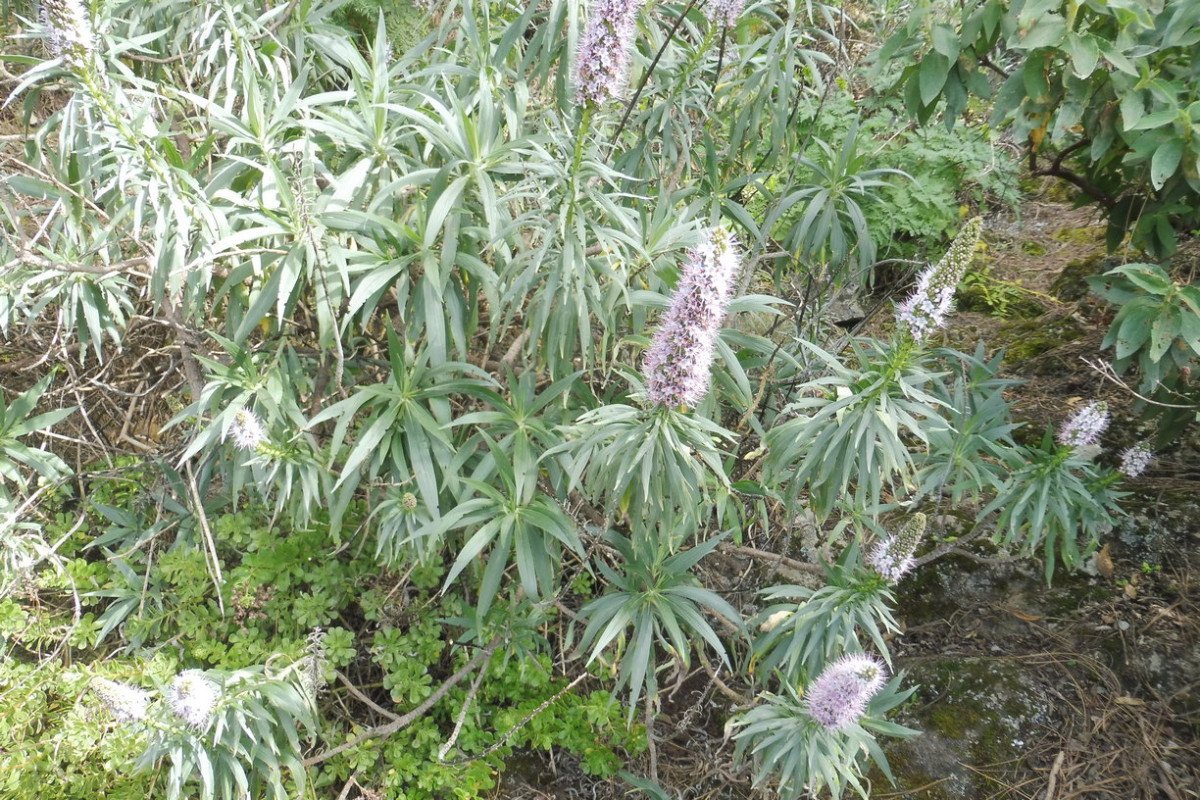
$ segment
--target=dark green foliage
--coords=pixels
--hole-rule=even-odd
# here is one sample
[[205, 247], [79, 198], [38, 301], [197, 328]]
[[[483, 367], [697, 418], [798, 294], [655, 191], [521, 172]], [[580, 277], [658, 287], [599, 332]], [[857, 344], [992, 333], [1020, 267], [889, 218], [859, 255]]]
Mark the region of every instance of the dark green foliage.
[[1170, 440], [1193, 418], [1196, 393], [1190, 375], [1200, 355], [1200, 286], [1176, 283], [1162, 268], [1152, 264], [1133, 263], [1120, 266], [1087, 280], [1093, 290], [1118, 309], [1101, 347], [1114, 349], [1113, 368], [1120, 374], [1135, 368], [1139, 378], [1137, 407], [1148, 416], [1161, 416], [1160, 443]]
[[992, 124], [1004, 128], [1028, 151], [1033, 174], [1054, 176], [1073, 183], [1083, 201], [1099, 204], [1109, 218], [1108, 245], [1112, 251], [1131, 233], [1133, 245], [1163, 258], [1175, 251], [1178, 231], [1200, 226], [1197, 127], [1200, 122], [1200, 6], [1190, 0], [1169, 0], [1155, 5], [1133, 0], [971, 0], [958, 6], [949, 20], [935, 11], [939, 5], [928, 0], [918, 3], [903, 29], [890, 40], [879, 55], [881, 64], [900, 56], [909, 64], [900, 78], [910, 112], [923, 123], [933, 120], [940, 107], [947, 126], [952, 128], [967, 108], [970, 95], [990, 99]]
[[375, 38], [379, 20], [383, 20], [386, 36], [396, 54], [405, 53], [430, 31], [427, 13], [410, 0], [346, 0], [334, 14], [334, 19], [359, 35], [364, 42], [369, 42]]

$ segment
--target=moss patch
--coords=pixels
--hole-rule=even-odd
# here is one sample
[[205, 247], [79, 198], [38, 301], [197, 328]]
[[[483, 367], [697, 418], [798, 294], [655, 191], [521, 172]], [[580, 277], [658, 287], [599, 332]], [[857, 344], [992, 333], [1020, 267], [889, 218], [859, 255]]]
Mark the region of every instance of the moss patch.
[[1084, 227], [1068, 227], [1060, 228], [1052, 234], [1052, 239], [1067, 244], [1087, 246], [1088, 245], [1105, 246], [1105, 228], [1098, 226], [1086, 226]]
[[1012, 370], [1019, 372], [1027, 370], [1038, 375], [1038, 366], [1023, 363], [1036, 358], [1053, 349], [1083, 337], [1087, 332], [1081, 324], [1068, 316], [1049, 320], [1043, 317], [1029, 320], [1020, 320], [1004, 326], [999, 332], [998, 341], [1005, 349], [1007, 362]]
[[923, 735], [914, 739], [890, 743], [887, 754], [902, 797], [904, 788], [921, 788], [911, 796], [929, 800], [955, 800], [988, 796], [993, 781], [982, 773], [988, 767], [1017, 762], [1027, 750], [1030, 740], [1046, 729], [1051, 721], [1047, 712], [1051, 699], [1019, 662], [1003, 659], [946, 657], [910, 666], [909, 681], [920, 684], [917, 703], [904, 710], [897, 721], [922, 730]]

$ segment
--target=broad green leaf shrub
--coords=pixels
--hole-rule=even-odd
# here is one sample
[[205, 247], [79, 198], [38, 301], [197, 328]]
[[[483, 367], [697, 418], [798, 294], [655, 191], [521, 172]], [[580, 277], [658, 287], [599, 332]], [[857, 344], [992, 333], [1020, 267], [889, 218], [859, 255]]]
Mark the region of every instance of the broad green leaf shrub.
[[1175, 281], [1163, 268], [1153, 264], [1133, 263], [1117, 267], [1103, 274], [1087, 278], [1090, 287], [1106, 301], [1117, 307], [1117, 312], [1101, 345], [1102, 349], [1113, 348], [1113, 370], [1120, 374], [1136, 371], [1139, 408], [1145, 416], [1161, 416], [1160, 440], [1168, 440], [1193, 417], [1193, 392], [1189, 380], [1195, 361], [1200, 355], [1200, 287]]
[[1196, 196], [1200, 193], [1196, 126], [1200, 121], [1200, 104], [1194, 79], [1200, 32], [1200, 9], [1189, 0], [1149, 4], [1124, 0], [1091, 0], [1081, 3], [1058, 0], [977, 0], [957, 5], [949, 16], [938, 12], [943, 4], [928, 0], [914, 5], [904, 26], [890, 39], [879, 56], [880, 63], [902, 57], [907, 65], [899, 79], [909, 111], [924, 125], [941, 112], [947, 126], [952, 128], [967, 108], [970, 96], [990, 99], [992, 126], [1005, 131], [1027, 151], [1032, 174], [1053, 176], [1073, 184], [1083, 201], [1097, 204], [1108, 218], [1108, 246], [1113, 251], [1129, 235], [1134, 246], [1162, 258], [1175, 252], [1179, 231], [1198, 227]]

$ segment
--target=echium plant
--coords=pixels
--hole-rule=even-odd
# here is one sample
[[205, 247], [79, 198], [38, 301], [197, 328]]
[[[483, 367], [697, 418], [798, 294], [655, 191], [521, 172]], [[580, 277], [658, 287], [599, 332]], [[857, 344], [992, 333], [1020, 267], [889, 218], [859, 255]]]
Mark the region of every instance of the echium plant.
[[730, 28], [735, 26], [745, 7], [746, 0], [708, 0], [703, 7], [703, 11], [706, 17], [715, 24]]
[[625, 512], [637, 531], [645, 526], [671, 529], [670, 521], [677, 518], [697, 520], [713, 484], [727, 482], [718, 443], [733, 436], [718, 424], [697, 413], [688, 413], [702, 402], [708, 392], [717, 339], [730, 302], [741, 262], [734, 238], [722, 227], [705, 232], [702, 244], [688, 252], [668, 308], [662, 316], [644, 361], [646, 403], [640, 407], [623, 404], [606, 405], [583, 414], [566, 431], [567, 443], [551, 451], [567, 454], [566, 468], [574, 485], [601, 501], [607, 510]]
[[1154, 453], [1147, 445], [1140, 443], [1124, 450], [1121, 455], [1119, 471], [1129, 478], [1139, 477], [1149, 466], [1154, 461]]
[[826, 568], [828, 585], [816, 591], [798, 586], [785, 586], [763, 591], [768, 600], [785, 600], [763, 608], [759, 616], [763, 621], [752, 647], [757, 679], [776, 689], [762, 694], [759, 705], [728, 723], [737, 742], [736, 757], [753, 757], [755, 785], [777, 780], [781, 798], [795, 798], [827, 788], [836, 798], [848, 787], [868, 797], [859, 777], [867, 754], [890, 779], [888, 765], [874, 735], [909, 736], [916, 732], [885, 721], [882, 715], [908, 698], [914, 690], [900, 691], [900, 675], [887, 682], [884, 662], [860, 650], [860, 635], [870, 639], [884, 660], [889, 658], [883, 634], [897, 629], [889, 605], [893, 600], [890, 585], [912, 566], [911, 557], [926, 523], [923, 515], [912, 514], [897, 535], [880, 540], [863, 565], [860, 561], [858, 544], [854, 541], [843, 553], [837, 564]]
[[927, 522], [926, 514], [916, 512], [909, 515], [904, 524], [896, 534], [888, 536], [876, 543], [867, 558], [867, 563], [882, 576], [892, 582], [898, 581], [915, 567], [914, 554], [925, 533]]
[[[995, 538], [999, 544], [1016, 546], [1029, 556], [1042, 556], [1047, 583], [1051, 579], [1058, 559], [1069, 568], [1094, 550], [1104, 529], [1120, 511], [1117, 501], [1125, 494], [1111, 488], [1122, 476], [1121, 472], [1100, 467], [1095, 461], [1099, 442], [1109, 423], [1110, 417], [1105, 401], [1095, 401], [1075, 411], [1060, 427], [1056, 437], [1048, 427], [1039, 447], [1022, 448], [1023, 461], [991, 502], [980, 513], [980, 520], [996, 512]], [[1128, 466], [1132, 472], [1141, 460], [1140, 454]]]
[[858, 509], [879, 506], [887, 485], [903, 492], [912, 489], [917, 466], [911, 445], [914, 440], [928, 446], [932, 434], [946, 429], [944, 372], [923, 343], [930, 332], [944, 325], [953, 304], [954, 291], [973, 254], [981, 234], [982, 222], [978, 217], [967, 222], [940, 263], [923, 272], [912, 295], [897, 308], [897, 334], [888, 342], [865, 338], [852, 341], [853, 359], [843, 360], [808, 342], [800, 343], [821, 361], [826, 373], [800, 387], [800, 398], [787, 407], [785, 414], [795, 416], [767, 431], [767, 478], [780, 481], [787, 495], [794, 498], [806, 487], [811, 508], [822, 520], [851, 500]]
[[735, 730], [736, 758], [753, 758], [755, 786], [775, 783], [780, 800], [821, 796], [826, 789], [831, 797], [840, 798], [846, 789], [852, 789], [865, 800], [870, 794], [860, 777], [869, 758], [887, 778], [894, 781], [886, 758], [875, 737], [879, 735], [907, 738], [919, 732], [884, 720], [884, 715], [911, 697], [916, 688], [899, 691], [900, 675], [885, 683], [884, 667], [871, 657], [855, 653], [832, 662], [806, 689], [784, 683], [779, 693], [763, 693], [761, 704], [726, 726]]
[[227, 433], [227, 437], [232, 439], [236, 446], [240, 449], [252, 452], [256, 450], [266, 437], [262, 424], [253, 412], [242, 407], [234, 412], [232, 422]]
[[1111, 418], [1106, 402], [1094, 401], [1073, 413], [1059, 430], [1056, 439], [1063, 448], [1083, 448], [1095, 446], [1107, 428]]
[[[761, 592], [769, 603], [759, 612], [760, 626], [752, 648], [757, 677], [763, 684], [775, 679], [795, 681], [817, 673], [822, 666], [848, 649], [858, 649], [859, 637], [867, 637], [886, 660], [890, 661], [884, 636], [899, 630], [890, 606], [895, 601], [891, 586], [912, 567], [911, 555], [920, 542], [916, 532], [924, 530], [923, 515], [911, 515], [897, 536], [883, 538], [864, 560], [857, 540], [844, 550], [836, 563], [825, 568], [826, 585], [816, 590], [797, 585], [774, 586]], [[897, 561], [906, 569], [898, 574], [890, 565]]]
[[[260, 667], [226, 673], [188, 668], [174, 677], [158, 701], [151, 693], [136, 686], [101, 677], [92, 678], [89, 688], [119, 724], [130, 726], [135, 734], [145, 737], [137, 768], [147, 770], [157, 767], [164, 758], [169, 763], [163, 795], [171, 800], [192, 796], [193, 782], [198, 780], [199, 797], [209, 800], [234, 800], [248, 795], [282, 800], [295, 795], [293, 789], [303, 790], [307, 774], [301, 762], [300, 732], [315, 729], [314, 686], [308, 676], [310, 666], [307, 656], [273, 677], [265, 675]], [[290, 777], [285, 783], [285, 767]]]
[[101, 677], [94, 677], [90, 685], [91, 690], [118, 722], [131, 722], [145, 719], [151, 700], [150, 694], [140, 688]]
[[865, 713], [869, 701], [883, 686], [886, 680], [886, 666], [876, 658], [861, 654], [847, 654], [826, 667], [807, 690], [806, 703], [810, 716], [829, 731], [837, 731], [856, 723]]
[[74, 70], [83, 71], [91, 69], [96, 55], [96, 36], [88, 7], [80, 0], [43, 0], [42, 7], [43, 21], [49, 32], [49, 47], [52, 54], [61, 59]]
[[661, 652], [688, 666], [692, 647], [704, 642], [727, 661], [722, 641], [704, 615], [705, 610], [725, 618], [730, 626], [741, 629], [741, 617], [729, 603], [701, 585], [691, 569], [720, 543], [724, 535], [696, 544], [691, 540], [703, 530], [713, 487], [727, 482], [718, 445], [733, 435], [695, 411], [707, 395], [716, 346], [742, 263], [733, 235], [721, 227], [704, 232], [701, 243], [687, 253], [667, 310], [662, 314], [644, 362], [645, 392], [641, 407], [623, 404], [607, 405], [582, 415], [566, 432], [567, 443], [551, 452], [563, 452], [573, 484], [590, 493], [630, 536], [609, 531], [605, 537], [620, 554], [620, 564], [599, 566], [609, 589], [580, 609], [579, 619], [588, 621], [580, 642], [596, 659], [605, 648], [618, 644], [618, 689], [628, 686], [631, 717], [641, 696], [650, 704], [656, 697]]

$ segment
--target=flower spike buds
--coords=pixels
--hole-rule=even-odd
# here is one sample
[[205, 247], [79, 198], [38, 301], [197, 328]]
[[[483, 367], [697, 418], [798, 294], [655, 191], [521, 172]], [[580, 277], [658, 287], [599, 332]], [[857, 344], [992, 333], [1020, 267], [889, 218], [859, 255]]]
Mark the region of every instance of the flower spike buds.
[[199, 730], [206, 729], [221, 694], [221, 688], [200, 670], [192, 669], [177, 675], [166, 692], [166, 700], [172, 712], [189, 725]]
[[599, 107], [609, 100], [618, 99], [624, 88], [629, 67], [638, 12], [644, 0], [597, 0], [591, 8], [591, 15], [578, 47], [576, 66], [576, 90], [578, 103], [586, 107]]
[[717, 338], [730, 301], [740, 267], [740, 259], [733, 236], [722, 227], [707, 233], [705, 240], [699, 247], [689, 252], [669, 307], [662, 317], [644, 361], [648, 400], [670, 407], [697, 406], [707, 393]]
[[1096, 445], [1109, 424], [1110, 416], [1106, 402], [1096, 401], [1074, 412], [1058, 432], [1057, 439], [1061, 446], [1078, 448]]
[[883, 662], [863, 654], [852, 654], [844, 656], [831, 664], [813, 681], [806, 694], [809, 714], [828, 731], [837, 731], [857, 722], [865, 712], [869, 700], [884, 684], [886, 674]]
[[912, 295], [897, 307], [897, 319], [900, 325], [907, 329], [914, 340], [920, 342], [931, 332], [945, 325], [946, 318], [953, 306], [953, 300], [956, 289], [971, 262], [982, 231], [982, 217], [975, 217], [966, 223], [941, 261], [936, 265], [928, 268], [919, 275], [916, 287]]
[[915, 513], [910, 515], [907, 521], [897, 534], [886, 538], [878, 542], [867, 558], [867, 563], [878, 573], [891, 582], [896, 582], [915, 567], [914, 553], [926, 530], [927, 519], [924, 513]]
[[86, 3], [81, 0], [43, 0], [42, 5], [43, 20], [49, 30], [50, 35], [49, 46], [52, 54], [63, 59], [68, 66], [77, 69], [86, 69], [90, 64], [96, 52], [96, 37]]
[[150, 699], [149, 694], [138, 688], [103, 678], [97, 677], [92, 679], [90, 686], [92, 691], [119, 722], [130, 722], [145, 719]]
[[1153, 450], [1143, 444], [1138, 444], [1123, 451], [1119, 471], [1129, 478], [1136, 478], [1142, 474], [1154, 458]]

